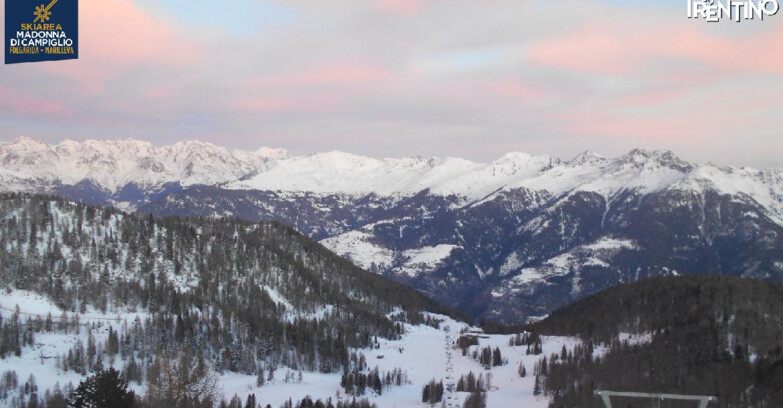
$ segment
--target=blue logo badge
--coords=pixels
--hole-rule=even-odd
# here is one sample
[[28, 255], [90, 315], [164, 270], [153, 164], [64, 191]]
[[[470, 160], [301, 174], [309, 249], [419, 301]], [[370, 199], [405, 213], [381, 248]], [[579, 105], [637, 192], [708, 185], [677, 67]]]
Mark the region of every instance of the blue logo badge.
[[78, 0], [5, 0], [5, 64], [78, 59]]

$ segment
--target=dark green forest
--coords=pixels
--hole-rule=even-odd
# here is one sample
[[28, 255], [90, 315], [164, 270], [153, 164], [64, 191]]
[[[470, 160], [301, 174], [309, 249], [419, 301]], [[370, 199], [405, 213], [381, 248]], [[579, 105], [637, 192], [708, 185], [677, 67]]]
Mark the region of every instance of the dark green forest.
[[[543, 385], [543, 393], [551, 398], [551, 407], [602, 407], [603, 403], [593, 395], [595, 390], [628, 391], [709, 395], [719, 397], [715, 407], [782, 407], [783, 401], [783, 285], [774, 283], [725, 276], [691, 276], [687, 277], [662, 277], [614, 287], [553, 312], [548, 318], [530, 327], [535, 335], [579, 336], [584, 340], [584, 346], [550, 357]], [[616, 400], [614, 406], [629, 407], [650, 407], [650, 400]], [[641, 339], [620, 341], [620, 333], [642, 335]], [[693, 407], [694, 403], [666, 403], [662, 407]], [[595, 349], [608, 348], [601, 357]]]

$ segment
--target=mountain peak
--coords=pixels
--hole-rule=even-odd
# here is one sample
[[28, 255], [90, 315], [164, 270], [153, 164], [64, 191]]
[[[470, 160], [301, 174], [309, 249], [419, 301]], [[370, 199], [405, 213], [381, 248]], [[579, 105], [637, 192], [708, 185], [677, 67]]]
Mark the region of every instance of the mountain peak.
[[566, 163], [570, 167], [574, 167], [588, 165], [599, 165], [604, 164], [609, 160], [603, 156], [592, 151], [584, 151], [576, 156]]
[[510, 152], [505, 154], [495, 161], [492, 164], [508, 163], [512, 163], [515, 165], [538, 165], [542, 164], [549, 165], [559, 162], [555, 159], [550, 156], [545, 154], [541, 155], [535, 155], [524, 152]]
[[337, 171], [343, 170], [348, 171], [357, 170], [357, 167], [363, 168], [372, 167], [376, 167], [380, 164], [381, 160], [373, 158], [335, 150], [333, 151], [319, 153], [315, 153], [308, 156], [308, 159], [312, 160], [319, 165], [324, 166]]
[[72, 141], [64, 140], [58, 144], [53, 145], [22, 137], [12, 141], [0, 143], [0, 162], [5, 170], [29, 177], [32, 183], [74, 185], [84, 181], [89, 181], [99, 188], [112, 193], [129, 184], [151, 187], [171, 183], [186, 185], [201, 184], [212, 185], [236, 180], [262, 166], [269, 156], [281, 155], [282, 151], [269, 150], [266, 155], [250, 152], [228, 149], [209, 143], [197, 141], [184, 141], [157, 148], [151, 142], [132, 139]]
[[526, 152], [518, 151], [512, 151], [506, 153], [501, 156], [498, 160], [511, 160], [528, 159], [532, 157], [534, 157], [535, 156], [531, 154]]
[[680, 160], [672, 150], [666, 149], [652, 149], [636, 148], [629, 151], [625, 156], [637, 159], [655, 159]]
[[332, 150], [325, 152], [317, 152], [309, 154], [308, 156], [322, 159], [335, 160], [362, 160], [369, 159], [369, 157], [359, 155], [339, 150]]
[[46, 143], [35, 140], [25, 136], [22, 136], [7, 143], [9, 146], [13, 146], [15, 148], [26, 150], [39, 150], [47, 148], [49, 145]]
[[287, 158], [289, 154], [287, 150], [282, 148], [261, 147], [255, 151], [255, 154], [269, 159], [276, 160]]
[[680, 159], [673, 151], [664, 149], [660, 150], [650, 150], [638, 148], [632, 150], [627, 154], [618, 159], [619, 163], [630, 164], [637, 166], [646, 166], [655, 165], [670, 168], [684, 173], [691, 171], [694, 167], [693, 165]]

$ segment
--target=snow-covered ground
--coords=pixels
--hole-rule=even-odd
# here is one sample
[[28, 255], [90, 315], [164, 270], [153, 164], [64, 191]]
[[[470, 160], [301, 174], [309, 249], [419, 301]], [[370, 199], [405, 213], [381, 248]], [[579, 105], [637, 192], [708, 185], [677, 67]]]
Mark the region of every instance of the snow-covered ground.
[[[371, 242], [373, 224], [369, 224], [360, 230], [354, 230], [338, 236], [325, 239], [319, 242], [337, 254], [349, 259], [357, 265], [367, 270], [374, 271], [383, 270], [395, 263], [395, 252], [389, 249]], [[442, 244], [435, 246], [430, 246], [401, 251], [398, 262], [399, 272], [412, 277], [435, 270], [451, 253], [455, 249], [460, 247], [456, 245]]]
[[[66, 355], [80, 340], [86, 348], [89, 337], [85, 328], [88, 324], [93, 327], [93, 336], [96, 342], [106, 342], [110, 326], [117, 332], [126, 321], [132, 323], [138, 318], [144, 320], [147, 315], [142, 313], [103, 314], [89, 307], [85, 314], [66, 313], [69, 320], [78, 315], [82, 327], [78, 333], [36, 333], [33, 346], [24, 347], [20, 356], [11, 355], [0, 361], [0, 373], [14, 370], [21, 385], [33, 374], [41, 396], [46, 389], [53, 389], [56, 383], [63, 387], [69, 383], [76, 386], [84, 377], [72, 371], [63, 372], [56, 367], [56, 357]], [[23, 290], [16, 290], [11, 292], [0, 291], [0, 315], [5, 319], [12, 318], [18, 305], [21, 322], [39, 317], [44, 320], [50, 312], [55, 326], [63, 314], [63, 310], [41, 295]], [[117, 359], [114, 364], [108, 359], [103, 359], [106, 367], [112, 365], [116, 368], [121, 368], [123, 363]], [[143, 392], [143, 387], [131, 383], [132, 389]]]
[[[460, 350], [452, 348], [460, 330], [468, 326], [444, 316], [431, 315], [444, 321], [439, 329], [426, 326], [407, 326], [407, 333], [403, 339], [396, 341], [379, 340], [380, 348], [359, 350], [367, 357], [367, 365], [371, 369], [377, 366], [381, 372], [393, 370], [398, 367], [407, 371], [410, 384], [399, 387], [392, 386], [379, 396], [364, 395], [380, 407], [389, 408], [428, 407], [421, 400], [422, 387], [431, 380], [443, 380], [444, 384], [455, 383], [460, 376], [472, 371], [477, 375], [491, 373], [493, 390], [487, 394], [487, 408], [504, 408], [515, 406], [534, 408], [548, 406], [547, 398], [533, 395], [534, 378], [532, 374], [535, 363], [544, 356], [560, 352], [563, 346], [570, 348], [579, 343], [577, 339], [561, 337], [544, 337], [543, 342], [543, 355], [526, 355], [526, 346], [508, 346], [510, 335], [490, 335], [480, 339], [479, 347], [499, 347], [503, 358], [508, 360], [508, 364], [487, 370], [468, 356], [462, 356]], [[254, 392], [258, 401], [277, 407], [292, 397], [294, 401], [307, 395], [316, 398], [335, 400], [338, 390], [343, 394], [339, 384], [341, 374], [330, 374], [304, 373], [302, 384], [283, 383], [285, 368], [276, 371], [277, 382], [272, 386], [255, 387], [255, 376], [227, 375], [222, 377], [224, 394], [229, 397], [235, 393], [244, 398]], [[447, 406], [461, 406], [468, 393], [446, 392], [444, 396]], [[518, 377], [518, 369], [520, 362], [525, 364], [528, 374], [525, 378]]]
[[[497, 298], [506, 296], [510, 293], [517, 293], [528, 289], [528, 285], [535, 282], [543, 282], [548, 278], [567, 275], [573, 271], [578, 271], [580, 267], [590, 265], [606, 267], [610, 267], [613, 257], [622, 250], [639, 248], [633, 240], [605, 237], [591, 243], [577, 246], [568, 251], [555, 256], [534, 267], [524, 268], [520, 270], [518, 274], [510, 278], [507, 285], [503, 285], [492, 291], [492, 295]], [[504, 276], [524, 264], [522, 258], [516, 253], [511, 253], [500, 270], [500, 275]], [[581, 289], [578, 285], [578, 275], [573, 290], [576, 295]]]
[[[444, 316], [431, 315], [443, 321], [438, 329], [428, 326], [406, 326], [407, 333], [401, 340], [393, 341], [379, 339], [380, 348], [358, 350], [366, 356], [369, 370], [377, 366], [382, 373], [399, 368], [406, 371], [409, 383], [399, 387], [392, 386], [379, 395], [364, 395], [383, 408], [426, 407], [420, 400], [423, 386], [432, 379], [444, 381], [444, 385], [455, 383], [459, 376], [472, 371], [476, 374], [487, 373], [480, 364], [452, 347], [461, 329], [469, 327]], [[533, 396], [533, 366], [542, 356], [560, 352], [562, 346], [572, 347], [579, 341], [571, 338], [548, 337], [543, 340], [543, 355], [526, 355], [526, 346], [509, 347], [509, 335], [490, 335], [480, 339], [479, 347], [498, 347], [509, 364], [491, 369], [493, 390], [487, 396], [488, 408], [503, 408], [511, 406], [544, 407], [548, 404], [546, 398]], [[286, 367], [278, 367], [274, 380], [261, 387], [256, 387], [256, 377], [226, 372], [220, 378], [223, 395], [229, 400], [235, 393], [244, 400], [248, 394], [255, 394], [258, 402], [277, 408], [290, 398], [295, 401], [304, 397], [337, 399], [338, 392], [345, 397], [340, 385], [340, 374], [325, 374], [304, 372], [301, 384], [296, 380], [285, 383]], [[63, 372], [56, 367], [56, 356], [65, 354], [79, 341], [87, 345], [87, 330], [83, 328], [79, 333], [37, 334], [33, 347], [25, 347], [20, 357], [12, 356], [0, 361], [0, 373], [10, 370], [15, 370], [22, 385], [32, 373], [41, 392], [54, 387], [55, 383], [77, 385], [83, 377], [71, 371]], [[10, 318], [18, 304], [22, 320], [37, 315], [45, 319], [46, 314], [51, 313], [55, 321], [61, 316], [62, 310], [45, 298], [29, 292], [19, 290], [9, 293], [0, 293], [0, 312], [4, 318]], [[126, 320], [130, 323], [139, 317], [143, 320], [146, 316], [137, 313], [103, 314], [93, 309], [79, 315], [82, 325], [93, 325], [93, 335], [97, 341], [105, 342], [110, 326], [119, 331]], [[468, 393], [444, 393], [447, 406], [461, 406]], [[517, 372], [520, 362], [524, 363], [529, 374], [526, 378], [520, 378]], [[140, 394], [144, 394], [144, 387], [132, 382], [132, 387]], [[118, 359], [113, 362], [114, 368], [122, 368], [124, 363]], [[108, 366], [113, 363], [105, 358], [103, 363]]]

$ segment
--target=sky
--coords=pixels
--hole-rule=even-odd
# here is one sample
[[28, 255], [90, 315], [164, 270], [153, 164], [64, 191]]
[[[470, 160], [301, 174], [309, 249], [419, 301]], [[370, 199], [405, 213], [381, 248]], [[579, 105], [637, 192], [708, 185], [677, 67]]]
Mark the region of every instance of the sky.
[[24, 136], [45, 141], [134, 138], [160, 145], [195, 139], [235, 148], [283, 147], [293, 154], [337, 150], [380, 157], [421, 156], [457, 156], [479, 161], [490, 161], [511, 150], [569, 158], [586, 149], [613, 157], [635, 148], [670, 149], [687, 160], [763, 168], [783, 167], [783, 11], [762, 20], [712, 23], [687, 18], [686, 0], [329, 0], [234, 0], [210, 1], [159, 0], [80, 0], [80, 60], [0, 66], [0, 141]]

